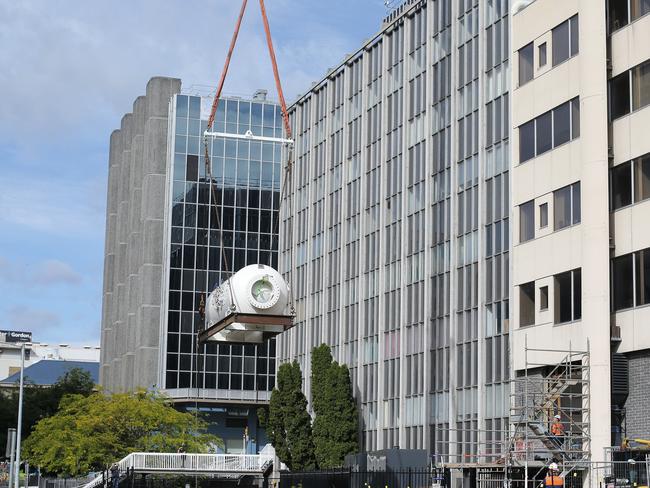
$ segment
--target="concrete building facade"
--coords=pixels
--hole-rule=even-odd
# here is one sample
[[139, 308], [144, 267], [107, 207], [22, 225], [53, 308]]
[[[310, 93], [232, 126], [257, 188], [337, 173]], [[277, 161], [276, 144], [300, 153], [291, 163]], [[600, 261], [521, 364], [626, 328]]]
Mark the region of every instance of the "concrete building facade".
[[497, 462], [508, 442], [509, 318], [509, 19], [508, 2], [468, 0], [407, 1], [386, 18], [379, 33], [327, 74], [290, 108], [296, 141], [296, 161], [282, 223], [281, 270], [292, 280], [298, 325], [279, 338], [279, 361], [299, 360], [309, 389], [310, 349], [324, 341], [332, 346], [335, 359], [349, 365], [361, 413], [361, 445], [365, 451], [397, 447], [426, 449], [437, 462]]
[[[647, 200], [650, 195], [650, 149], [645, 132], [650, 87], [650, 5], [640, 0], [613, 2], [535, 0], [519, 1], [407, 1], [385, 19], [381, 31], [319, 81], [290, 108], [296, 141], [296, 163], [282, 222], [281, 270], [291, 278], [299, 325], [279, 338], [279, 361], [299, 360], [309, 394], [310, 349], [324, 341], [332, 346], [335, 359], [349, 365], [361, 413], [361, 436], [363, 449], [426, 448], [435, 459], [453, 463], [499, 463], [514, 450], [517, 419], [515, 379], [531, 373], [546, 382], [548, 424], [557, 413], [566, 427], [587, 427], [566, 470], [583, 472], [574, 482], [590, 479], [579, 462], [604, 461], [606, 449], [628, 436], [650, 437], [641, 399], [647, 392], [647, 375], [640, 374], [650, 355], [645, 315], [650, 294], [646, 286]], [[545, 376], [567, 358], [580, 377], [554, 390]], [[536, 441], [545, 453], [535, 459], [539, 471], [556, 456], [544, 426]], [[585, 364], [573, 365], [576, 354], [582, 354]]]
[[[205, 168], [203, 138], [212, 99], [194, 94], [181, 93], [181, 81], [173, 78], [151, 78], [145, 96], [136, 99], [133, 112], [124, 116], [120, 129], [111, 135], [102, 329], [101, 384], [109, 391], [131, 391], [138, 388], [161, 390], [182, 409], [199, 408], [209, 416], [212, 430], [224, 439], [226, 452], [250, 452], [265, 444], [264, 431], [258, 429], [256, 407], [267, 402], [275, 382], [275, 340], [260, 344], [197, 344], [197, 333], [203, 326], [200, 301], [233, 272], [251, 263], [277, 266], [278, 252], [277, 230], [280, 177], [280, 145], [223, 137], [209, 137], [208, 142], [215, 191], [213, 195]], [[215, 132], [243, 135], [248, 131], [260, 136], [281, 137], [282, 123], [278, 105], [266, 100], [266, 92], [261, 90], [251, 99], [225, 98], [220, 101], [214, 125]]]
[[554, 365], [567, 350], [588, 351], [590, 381], [583, 400], [588, 407], [588, 439], [583, 447], [591, 461], [604, 461], [607, 447], [619, 444], [623, 436], [649, 438], [647, 409], [640, 399], [648, 396], [647, 375], [639, 374], [650, 362], [650, 330], [645, 325], [648, 320], [645, 249], [650, 247], [648, 188], [650, 142], [646, 134], [650, 116], [650, 20], [650, 4], [633, 0], [598, 2], [588, 0], [520, 2], [512, 17], [512, 172], [512, 285], [513, 307], [512, 358], [514, 375], [525, 375], [527, 346], [545, 350], [532, 353], [532, 363]]

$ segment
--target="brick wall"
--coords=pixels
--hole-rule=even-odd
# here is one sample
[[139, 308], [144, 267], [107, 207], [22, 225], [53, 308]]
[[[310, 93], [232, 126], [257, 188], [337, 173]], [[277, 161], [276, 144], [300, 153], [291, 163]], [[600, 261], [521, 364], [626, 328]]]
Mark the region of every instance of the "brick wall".
[[650, 349], [628, 354], [629, 364], [629, 395], [625, 405], [626, 409], [626, 423], [627, 437], [632, 438], [637, 438], [650, 439]]

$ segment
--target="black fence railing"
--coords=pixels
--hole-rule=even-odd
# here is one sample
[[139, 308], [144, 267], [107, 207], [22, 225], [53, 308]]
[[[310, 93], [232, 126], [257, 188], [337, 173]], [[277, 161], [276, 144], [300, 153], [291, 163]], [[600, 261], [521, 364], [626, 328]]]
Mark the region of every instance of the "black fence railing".
[[444, 470], [418, 469], [403, 469], [401, 470], [371, 471], [337, 470], [331, 471], [322, 471], [291, 473], [281, 473], [279, 488], [430, 488], [435, 486], [448, 487], [448, 478]]
[[[393, 471], [355, 471], [348, 469], [341, 470], [281, 473], [280, 478], [264, 477], [259, 475], [251, 476], [247, 475], [243, 476], [234, 475], [230, 476], [219, 475], [211, 476], [192, 476], [139, 474], [130, 471], [120, 479], [119, 488], [174, 488], [183, 487], [188, 484], [193, 488], [244, 488], [248, 487], [267, 488], [429, 488], [436, 487], [445, 488], [449, 486], [448, 479], [448, 471], [436, 469], [405, 469]], [[113, 487], [109, 481], [107, 488]]]

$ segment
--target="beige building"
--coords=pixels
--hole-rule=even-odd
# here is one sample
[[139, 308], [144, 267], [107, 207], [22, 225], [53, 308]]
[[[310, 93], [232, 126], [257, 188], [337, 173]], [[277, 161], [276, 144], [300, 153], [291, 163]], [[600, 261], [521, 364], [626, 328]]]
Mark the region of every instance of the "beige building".
[[[538, 446], [549, 443], [549, 424], [557, 414], [565, 430], [564, 449], [569, 454], [553, 456], [568, 474], [572, 470], [593, 481], [600, 476], [593, 463], [605, 460], [624, 436], [650, 438], [650, 421], [644, 399], [648, 397], [650, 358], [650, 299], [650, 245], [650, 136], [650, 14], [650, 2], [643, 0], [602, 1], [590, 0], [539, 0], [513, 3], [511, 27], [511, 100], [512, 276], [513, 328], [511, 336], [515, 413], [525, 390], [530, 393], [513, 418], [520, 419], [521, 459], [534, 459]], [[532, 390], [539, 391], [541, 400], [529, 395]]]

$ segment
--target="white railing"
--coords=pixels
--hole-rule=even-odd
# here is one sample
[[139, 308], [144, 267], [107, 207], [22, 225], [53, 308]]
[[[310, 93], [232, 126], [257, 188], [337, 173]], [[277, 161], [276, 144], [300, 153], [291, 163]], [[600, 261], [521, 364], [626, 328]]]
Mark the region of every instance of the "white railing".
[[[273, 455], [265, 454], [254, 455], [246, 454], [200, 454], [178, 453], [131, 453], [117, 463], [122, 474], [130, 468], [137, 472], [194, 473], [237, 474], [252, 474], [261, 473], [273, 460]], [[105, 479], [104, 475], [100, 475], [82, 487], [84, 488], [95, 488], [101, 485]]]
[[273, 460], [270, 456], [237, 454], [180, 454], [158, 453], [132, 453], [131, 463], [128, 467], [138, 471], [195, 472], [230, 472], [253, 473], [260, 472], [266, 463]]

